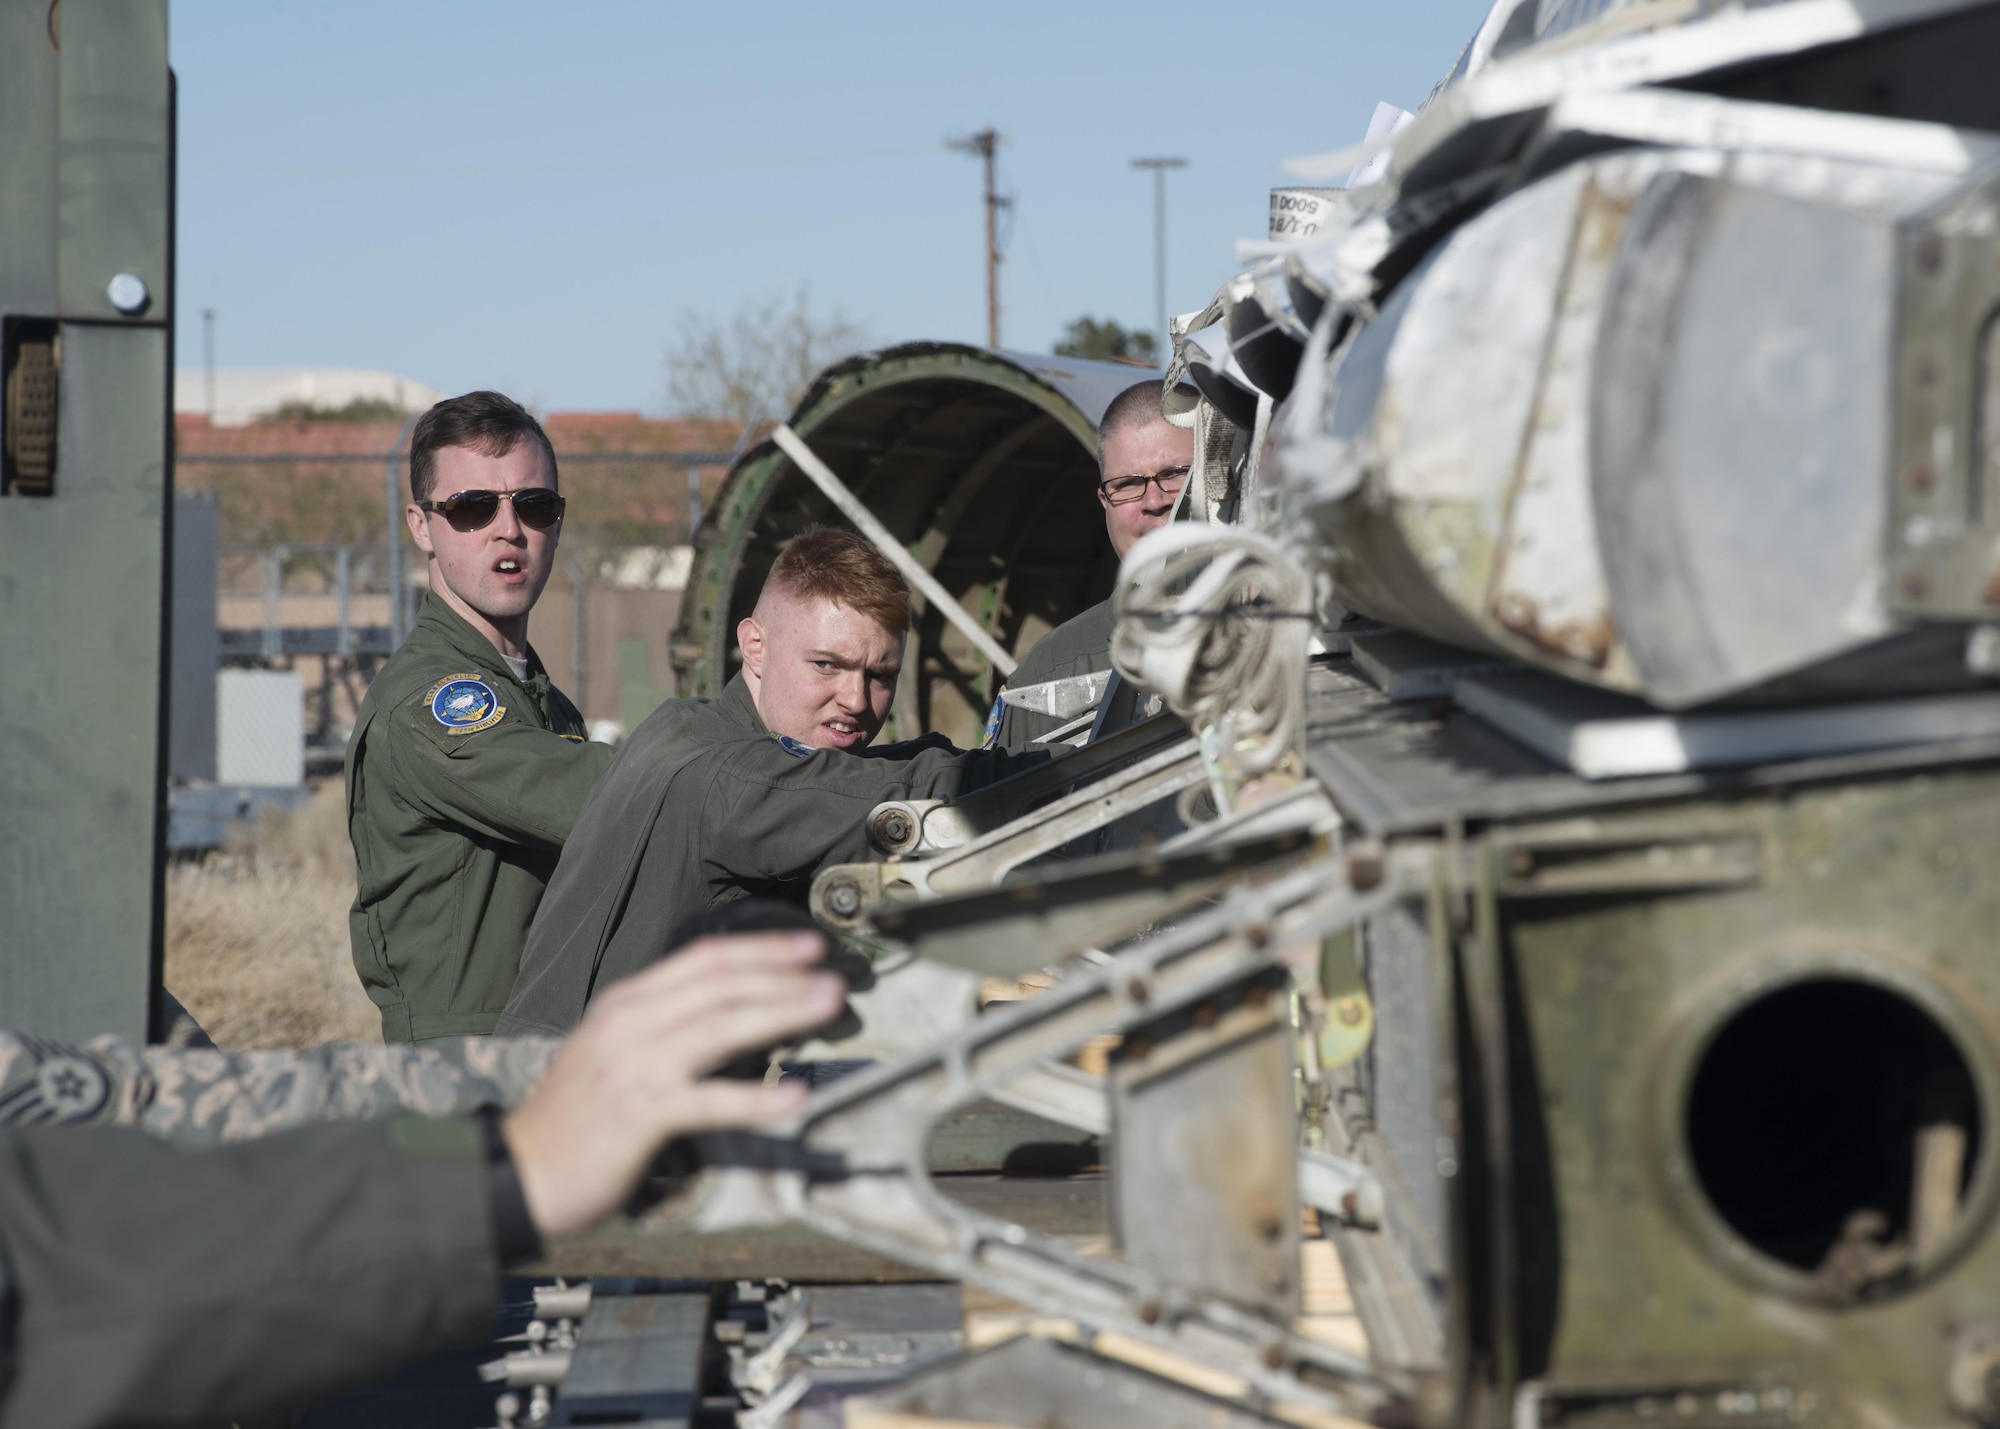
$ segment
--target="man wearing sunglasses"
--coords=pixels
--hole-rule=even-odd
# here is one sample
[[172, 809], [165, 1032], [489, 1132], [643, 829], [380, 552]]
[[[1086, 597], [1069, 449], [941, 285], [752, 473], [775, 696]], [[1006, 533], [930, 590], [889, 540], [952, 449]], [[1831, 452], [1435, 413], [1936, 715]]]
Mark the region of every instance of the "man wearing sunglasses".
[[552, 683], [528, 641], [528, 617], [553, 568], [564, 508], [553, 449], [536, 419], [508, 397], [484, 390], [441, 402], [420, 417], [413, 432], [406, 523], [428, 560], [429, 592], [410, 636], [372, 681], [350, 740], [346, 764], [349, 829], [357, 861], [358, 893], [349, 918], [353, 961], [391, 1043], [489, 1033], [513, 986], [525, 936], [585, 797], [612, 755], [609, 747], [586, 743], [582, 714]]
[[[1120, 558], [1144, 535], [1168, 521], [1191, 469], [1194, 451], [1194, 433], [1168, 423], [1162, 414], [1164, 383], [1152, 379], [1126, 388], [1108, 405], [1100, 421], [1098, 444], [1099, 485], [1097, 490], [1113, 552]], [[1111, 607], [1109, 599], [1089, 608], [1043, 637], [1026, 655], [1006, 683], [1014, 689], [1110, 669]], [[1067, 721], [996, 701], [988, 722], [987, 745], [1018, 753], [1035, 747], [1034, 741]], [[1192, 402], [1195, 390], [1184, 385], [1177, 391]]]

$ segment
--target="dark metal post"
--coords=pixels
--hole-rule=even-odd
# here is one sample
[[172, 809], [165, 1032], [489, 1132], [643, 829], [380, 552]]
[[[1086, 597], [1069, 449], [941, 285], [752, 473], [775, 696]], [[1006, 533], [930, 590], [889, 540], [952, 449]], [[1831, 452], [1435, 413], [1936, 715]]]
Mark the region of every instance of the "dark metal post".
[[336, 583], [338, 628], [336, 653], [344, 659], [350, 656], [352, 652], [350, 612], [351, 558], [351, 548], [344, 545], [338, 549], [336, 556]]
[[571, 560], [570, 567], [573, 601], [573, 649], [571, 697], [577, 707], [588, 719], [587, 696], [588, 650], [587, 590], [582, 562]]
[[263, 614], [261, 653], [265, 659], [274, 659], [283, 653], [282, 630], [282, 580], [286, 547], [278, 546], [264, 551], [261, 563], [261, 587]]
[[983, 161], [984, 182], [987, 319], [987, 346], [998, 349], [1000, 343], [1000, 315], [998, 285], [1000, 254], [997, 239], [997, 211], [1011, 201], [997, 193], [995, 159], [1001, 137], [993, 127], [989, 126], [967, 137], [947, 141], [947, 147], [979, 157]]
[[217, 414], [214, 341], [215, 313], [214, 308], [205, 308], [203, 312], [203, 337], [205, 413], [212, 428]]
[[390, 634], [391, 650], [399, 649], [408, 630], [406, 596], [402, 572], [403, 556], [403, 500], [399, 484], [398, 455], [409, 437], [417, 419], [413, 416], [407, 422], [387, 455], [385, 464], [387, 559], [390, 599]]

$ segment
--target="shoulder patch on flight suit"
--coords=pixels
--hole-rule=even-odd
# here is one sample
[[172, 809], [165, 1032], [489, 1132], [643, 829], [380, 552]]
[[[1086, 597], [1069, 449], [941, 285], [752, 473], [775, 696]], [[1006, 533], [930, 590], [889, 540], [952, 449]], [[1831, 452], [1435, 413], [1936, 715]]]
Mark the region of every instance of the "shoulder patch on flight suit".
[[806, 758], [818, 751], [815, 748], [789, 736], [775, 734], [774, 739], [785, 751], [799, 758]]
[[1005, 706], [1004, 701], [1005, 685], [996, 696], [989, 713], [978, 749], [988, 750], [993, 748], [997, 739], [1003, 719]]
[[432, 716], [452, 735], [467, 734], [488, 728], [498, 723], [506, 711], [492, 688], [476, 675], [467, 673], [450, 676], [434, 685], [424, 697]]
[[111, 1094], [111, 1078], [98, 1063], [74, 1049], [47, 1046], [36, 1039], [21, 1038], [21, 1049], [27, 1053], [26, 1065], [14, 1067], [0, 1084], [0, 1124], [17, 1122], [38, 1123], [65, 1123], [87, 1121], [103, 1109]]

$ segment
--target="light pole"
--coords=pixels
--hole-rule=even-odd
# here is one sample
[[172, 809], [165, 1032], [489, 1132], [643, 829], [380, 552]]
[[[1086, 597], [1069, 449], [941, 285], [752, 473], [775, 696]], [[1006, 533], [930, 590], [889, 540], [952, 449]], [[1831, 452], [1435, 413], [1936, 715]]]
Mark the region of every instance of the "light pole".
[[1170, 363], [1172, 348], [1166, 313], [1166, 229], [1164, 211], [1166, 170], [1186, 167], [1188, 162], [1184, 157], [1136, 158], [1130, 162], [1135, 169], [1151, 169], [1154, 180], [1156, 256], [1156, 328], [1160, 343], [1160, 363], [1163, 368]]
[[217, 413], [215, 379], [215, 349], [214, 345], [215, 313], [214, 308], [204, 308], [203, 315], [204, 404], [206, 416], [211, 426], [215, 424]]

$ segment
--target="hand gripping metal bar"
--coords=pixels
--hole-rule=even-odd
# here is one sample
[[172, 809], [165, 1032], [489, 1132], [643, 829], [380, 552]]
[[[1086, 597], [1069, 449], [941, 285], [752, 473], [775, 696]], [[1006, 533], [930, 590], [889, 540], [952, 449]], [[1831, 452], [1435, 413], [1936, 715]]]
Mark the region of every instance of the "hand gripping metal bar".
[[1185, 739], [960, 846], [928, 857], [894, 862], [835, 865], [820, 872], [813, 885], [810, 905], [815, 916], [840, 926], [854, 926], [887, 896], [906, 898], [934, 897], [989, 886], [1027, 861], [1060, 848], [1073, 839], [1202, 782], [1207, 774], [1196, 741]]

